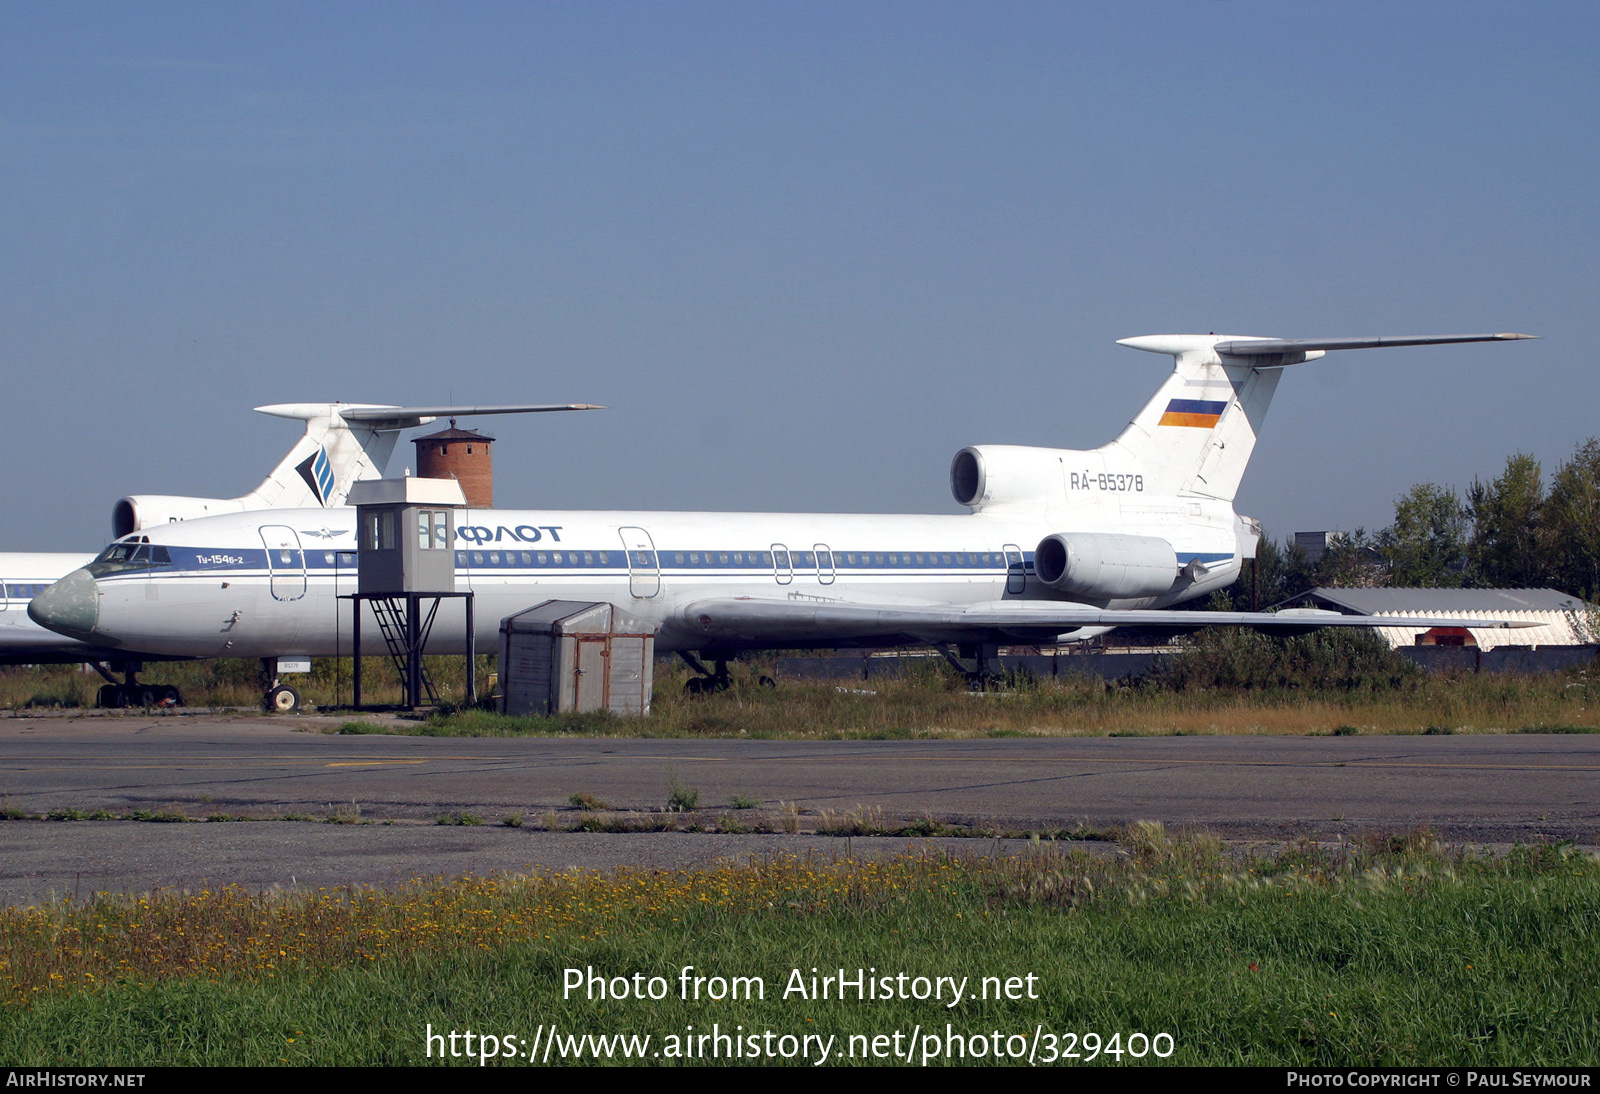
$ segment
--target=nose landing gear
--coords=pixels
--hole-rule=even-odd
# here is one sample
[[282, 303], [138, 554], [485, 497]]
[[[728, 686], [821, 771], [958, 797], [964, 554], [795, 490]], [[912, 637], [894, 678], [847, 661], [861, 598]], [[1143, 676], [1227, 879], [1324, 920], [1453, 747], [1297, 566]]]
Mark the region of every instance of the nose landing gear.
[[278, 674], [278, 658], [261, 658], [261, 664], [263, 691], [263, 708], [270, 713], [285, 714], [297, 712], [301, 705], [301, 694], [293, 687], [280, 682]]
[[278, 713], [293, 713], [299, 709], [301, 702], [301, 698], [297, 690], [291, 686], [285, 685], [280, 685], [272, 688], [267, 692], [264, 698], [264, 706], [269, 712]]

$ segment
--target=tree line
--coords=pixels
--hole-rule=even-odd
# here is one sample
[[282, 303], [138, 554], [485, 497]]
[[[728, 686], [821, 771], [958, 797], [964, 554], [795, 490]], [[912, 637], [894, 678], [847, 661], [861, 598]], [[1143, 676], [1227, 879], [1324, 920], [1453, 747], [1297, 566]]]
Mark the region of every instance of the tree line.
[[1254, 592], [1249, 572], [1222, 597], [1232, 609], [1243, 610], [1253, 601], [1264, 607], [1318, 586], [1475, 587], [1550, 587], [1594, 601], [1600, 594], [1600, 437], [1581, 442], [1546, 483], [1540, 462], [1524, 452], [1508, 457], [1502, 474], [1488, 482], [1475, 479], [1463, 497], [1454, 488], [1430, 482], [1413, 486], [1396, 500], [1393, 523], [1371, 536], [1363, 528], [1337, 538], [1315, 562], [1290, 539], [1278, 544], [1265, 534], [1258, 545]]

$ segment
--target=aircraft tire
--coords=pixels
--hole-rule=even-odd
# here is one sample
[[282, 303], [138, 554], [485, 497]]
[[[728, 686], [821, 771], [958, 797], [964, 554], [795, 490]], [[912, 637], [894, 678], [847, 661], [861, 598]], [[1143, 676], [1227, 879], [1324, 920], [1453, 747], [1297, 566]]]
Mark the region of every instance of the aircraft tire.
[[162, 692], [159, 687], [145, 685], [140, 687], [137, 691], [136, 696], [139, 706], [146, 709], [154, 708], [159, 701]]
[[178, 688], [172, 685], [164, 685], [161, 690], [162, 694], [161, 699], [162, 704], [177, 707], [183, 705], [181, 694]]
[[101, 686], [97, 694], [96, 706], [101, 709], [112, 709], [118, 707], [117, 694], [121, 688], [117, 685], [108, 683]]
[[287, 685], [281, 685], [271, 689], [266, 695], [264, 705], [269, 712], [284, 714], [296, 712], [300, 709], [301, 698], [297, 690]]

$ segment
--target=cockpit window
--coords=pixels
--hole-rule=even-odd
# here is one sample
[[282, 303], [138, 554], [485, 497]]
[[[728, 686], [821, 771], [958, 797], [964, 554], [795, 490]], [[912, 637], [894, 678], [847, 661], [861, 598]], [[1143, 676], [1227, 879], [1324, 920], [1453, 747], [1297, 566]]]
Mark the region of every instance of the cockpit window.
[[116, 542], [107, 547], [87, 568], [91, 575], [98, 577], [110, 574], [149, 569], [171, 565], [170, 555], [166, 547], [145, 542], [130, 541]]

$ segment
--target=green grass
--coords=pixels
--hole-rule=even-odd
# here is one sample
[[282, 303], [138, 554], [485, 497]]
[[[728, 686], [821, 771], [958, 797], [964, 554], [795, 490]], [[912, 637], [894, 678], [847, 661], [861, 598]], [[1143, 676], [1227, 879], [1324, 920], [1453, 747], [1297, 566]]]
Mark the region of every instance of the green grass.
[[681, 694], [682, 674], [659, 669], [652, 712], [642, 719], [602, 714], [506, 717], [485, 711], [462, 711], [395, 726], [390, 732], [431, 736], [717, 738], [845, 740], [1252, 734], [1444, 734], [1526, 732], [1600, 732], [1600, 710], [1566, 674], [1408, 676], [1390, 688], [1201, 686], [1115, 686], [1096, 679], [1070, 676], [1027, 683], [1009, 692], [975, 695], [936, 667], [874, 681], [871, 695], [858, 694], [832, 685], [785, 682], [775, 689], [759, 687], [755, 677], [770, 667], [759, 663], [736, 667], [729, 691], [695, 699]]
[[442, 826], [467, 826], [472, 827], [483, 826], [485, 822], [482, 817], [469, 812], [453, 811], [448, 813], [441, 814], [436, 817], [435, 824]]
[[[776, 672], [770, 657], [735, 663], [729, 691], [698, 698], [682, 693], [689, 672], [675, 661], [657, 661], [651, 715], [639, 719], [602, 713], [510, 718], [460, 705], [465, 663], [459, 656], [427, 659], [446, 701], [430, 719], [387, 724], [355, 718], [325, 732], [499, 737], [520, 736], [804, 739], [910, 739], [1243, 734], [1411, 734], [1531, 732], [1600, 733], [1600, 704], [1590, 704], [1587, 671], [1533, 675], [1423, 674], [1370, 638], [1333, 633], [1274, 642], [1253, 634], [1219, 631], [1200, 636], [1191, 652], [1170, 660], [1147, 680], [1108, 682], [1093, 677], [1013, 678], [1009, 690], [975, 695], [936, 659], [913, 660], [904, 675], [874, 678], [868, 688], [785, 681], [776, 688], [760, 687], [758, 678]], [[255, 708], [260, 698], [256, 662], [221, 660], [152, 666], [145, 678], [176, 683], [191, 706], [232, 705]], [[0, 708], [22, 709], [31, 700], [91, 707], [100, 679], [67, 667], [0, 670]], [[349, 702], [350, 660], [318, 659], [311, 674], [293, 680], [310, 704]], [[396, 703], [399, 684], [387, 662], [374, 657], [367, 662], [366, 696], [374, 703]], [[487, 681], [493, 658], [480, 658], [479, 677]]]
[[[259, 711], [262, 699], [259, 662], [248, 659], [213, 659], [205, 661], [150, 663], [140, 675], [140, 682], [178, 686], [188, 707], [241, 707]], [[102, 680], [97, 674], [83, 672], [75, 665], [6, 668], [0, 671], [0, 709], [20, 710], [63, 709], [74, 712], [93, 709]], [[283, 681], [297, 688], [306, 703], [316, 706], [347, 704], [352, 700], [352, 661], [348, 658], [314, 658], [311, 673], [286, 676]], [[388, 658], [365, 658], [363, 674], [363, 697], [369, 704], [397, 705], [403, 697], [402, 681]], [[465, 696], [465, 662], [462, 656], [427, 656], [423, 663], [445, 702], [460, 702]], [[480, 657], [479, 681], [487, 680], [494, 658]]]
[[692, 812], [698, 808], [702, 795], [700, 789], [687, 785], [680, 780], [674, 779], [668, 789], [666, 808], [667, 812]]
[[[879, 863], [782, 858], [697, 871], [632, 870], [414, 884], [393, 892], [331, 891], [276, 897], [213, 893], [62, 904], [0, 915], [0, 990], [8, 1000], [0, 1026], [0, 1057], [16, 1066], [198, 1064], [412, 1064], [428, 1062], [425, 1028], [530, 1038], [552, 1024], [563, 1034], [649, 1034], [657, 1051], [689, 1027], [833, 1036], [841, 1053], [851, 1035], [946, 1030], [969, 1035], [1170, 1033], [1175, 1064], [1426, 1065], [1593, 1065], [1600, 1061], [1600, 868], [1569, 846], [1531, 848], [1498, 860], [1442, 849], [1423, 832], [1330, 849], [1296, 844], [1262, 859], [1240, 860], [1207, 836], [1171, 838], [1157, 824], [1134, 827], [1115, 856], [1048, 846], [1019, 858], [961, 860], [925, 855]], [[782, 995], [813, 970], [967, 979], [963, 1004]], [[662, 1000], [601, 998], [563, 990], [568, 968], [608, 977], [659, 976], [669, 989]], [[765, 999], [681, 999], [683, 966], [702, 976], [758, 978]], [[1021, 998], [976, 998], [984, 977], [1013, 981]]]

